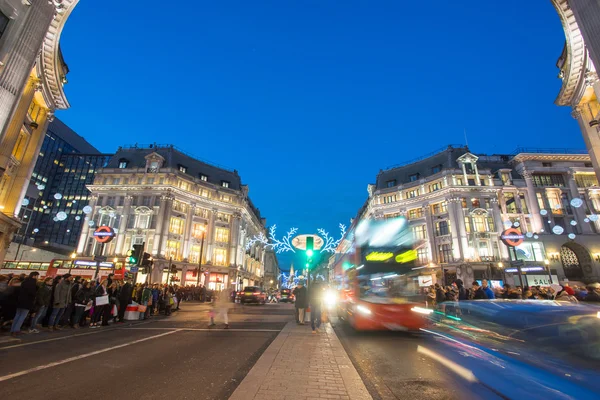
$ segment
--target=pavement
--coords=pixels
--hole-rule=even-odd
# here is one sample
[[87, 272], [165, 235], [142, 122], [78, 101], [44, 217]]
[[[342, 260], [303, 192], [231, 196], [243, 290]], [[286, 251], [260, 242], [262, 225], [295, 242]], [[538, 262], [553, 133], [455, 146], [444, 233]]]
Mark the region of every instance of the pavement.
[[230, 400], [293, 400], [326, 399], [366, 400], [371, 398], [365, 386], [329, 323], [324, 324], [320, 332], [313, 335], [309, 324], [297, 325], [295, 321], [290, 321], [263, 354], [230, 398]]

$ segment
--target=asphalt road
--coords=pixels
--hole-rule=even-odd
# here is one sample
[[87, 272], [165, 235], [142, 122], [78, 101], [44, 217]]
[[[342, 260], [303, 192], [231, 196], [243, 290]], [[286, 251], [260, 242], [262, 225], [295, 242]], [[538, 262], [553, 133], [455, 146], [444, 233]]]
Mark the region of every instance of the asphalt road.
[[270, 304], [262, 306], [246, 306], [230, 314], [230, 330], [224, 330], [221, 323], [215, 328], [208, 328], [208, 305], [184, 303], [181, 310], [167, 318], [162, 317], [138, 323], [119, 325], [93, 330], [86, 329], [25, 335], [21, 341], [0, 341], [0, 390], [3, 398], [43, 399], [54, 398], [63, 400], [90, 397], [98, 399], [108, 398], [149, 399], [227, 399], [278, 333], [293, 316], [291, 305]]
[[488, 391], [476, 384], [470, 384], [437, 362], [417, 352], [418, 345], [427, 346], [428, 339], [423, 336], [417, 336], [401, 332], [357, 332], [334, 316], [331, 318], [335, 331], [373, 398], [377, 400], [408, 399], [412, 400], [469, 399], [484, 399], [491, 398]]

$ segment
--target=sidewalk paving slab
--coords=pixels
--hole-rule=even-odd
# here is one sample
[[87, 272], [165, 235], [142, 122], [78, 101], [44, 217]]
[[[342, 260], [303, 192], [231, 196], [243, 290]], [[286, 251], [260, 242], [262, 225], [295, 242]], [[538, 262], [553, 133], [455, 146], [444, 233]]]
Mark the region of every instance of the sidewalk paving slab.
[[302, 400], [319, 399], [364, 400], [372, 399], [337, 336], [329, 323], [323, 325], [320, 333], [312, 334], [310, 325], [298, 325], [293, 321], [288, 323], [259, 359], [232, 395], [229, 400]]

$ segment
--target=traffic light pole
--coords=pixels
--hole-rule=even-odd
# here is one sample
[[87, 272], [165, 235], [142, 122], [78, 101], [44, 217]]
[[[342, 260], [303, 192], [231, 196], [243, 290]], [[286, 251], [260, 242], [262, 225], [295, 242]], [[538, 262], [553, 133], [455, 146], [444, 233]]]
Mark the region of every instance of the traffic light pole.
[[199, 260], [199, 264], [197, 276], [197, 285], [195, 286], [199, 287], [200, 283], [200, 279], [201, 273], [204, 271], [201, 271], [202, 267], [202, 260], [204, 244], [206, 234], [206, 230], [204, 230], [202, 234], [201, 248], [200, 251]]
[[[100, 259], [97, 259], [96, 262], [96, 268], [94, 276], [94, 280], [98, 280], [99, 276], [100, 264], [101, 263]], [[98, 253], [96, 256], [102, 256], [104, 252], [104, 249], [105, 243], [101, 243], [99, 255]]]

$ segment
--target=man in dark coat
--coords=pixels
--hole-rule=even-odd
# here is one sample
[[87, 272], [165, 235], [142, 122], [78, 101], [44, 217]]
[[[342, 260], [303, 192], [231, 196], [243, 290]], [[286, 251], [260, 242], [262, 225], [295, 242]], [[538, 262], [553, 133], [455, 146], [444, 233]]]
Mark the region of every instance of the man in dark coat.
[[296, 321], [299, 324], [304, 325], [304, 321], [305, 311], [308, 306], [308, 301], [307, 290], [305, 286], [304, 288], [303, 282], [300, 282], [297, 287], [292, 291], [295, 297], [295, 301]]
[[474, 300], [484, 299], [488, 299], [488, 298], [485, 292], [481, 286], [479, 286], [478, 282], [474, 281], [472, 285], [473, 297]]
[[458, 300], [461, 301], [468, 300], [468, 297], [467, 292], [461, 279], [457, 279], [455, 282], [456, 286], [458, 290]]
[[14, 317], [10, 332], [12, 336], [16, 336], [21, 333], [21, 327], [27, 316], [30, 310], [34, 309], [35, 300], [37, 291], [37, 278], [40, 274], [35, 271], [30, 273], [28, 277], [21, 283], [21, 287], [17, 299], [17, 308], [15, 317]]
[[120, 306], [118, 312], [118, 322], [124, 322], [124, 316], [127, 306], [131, 303], [132, 299], [133, 287], [131, 283], [131, 278], [127, 277], [124, 284], [121, 288], [119, 295], [119, 302]]

